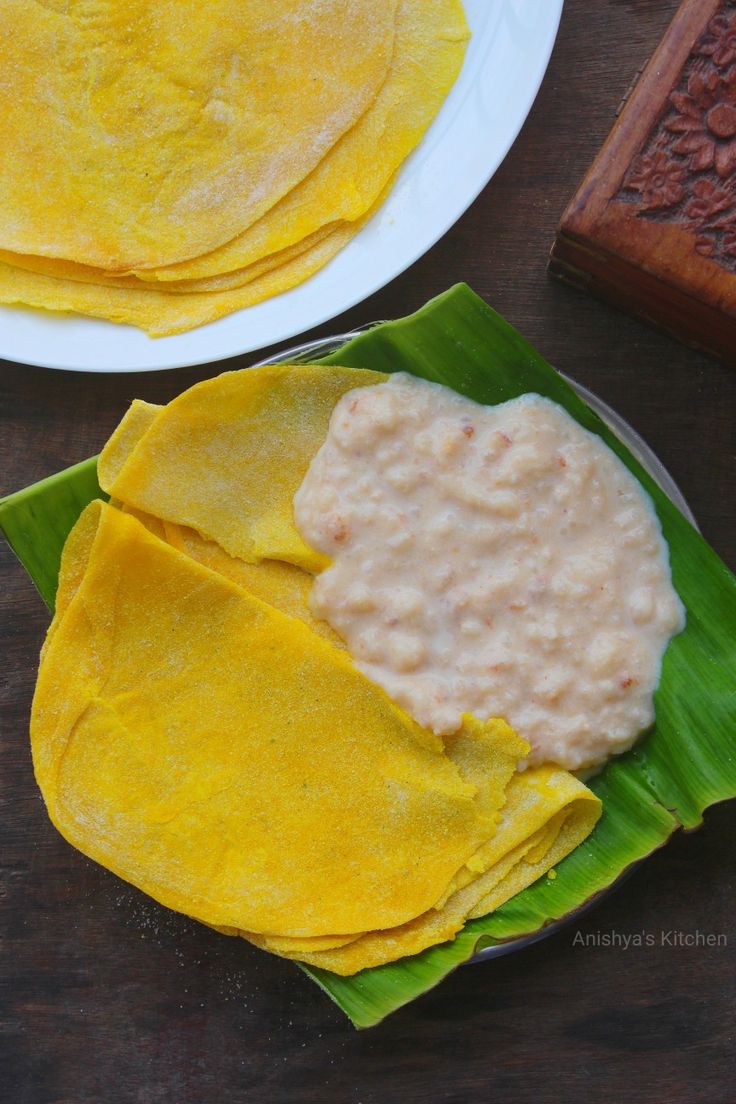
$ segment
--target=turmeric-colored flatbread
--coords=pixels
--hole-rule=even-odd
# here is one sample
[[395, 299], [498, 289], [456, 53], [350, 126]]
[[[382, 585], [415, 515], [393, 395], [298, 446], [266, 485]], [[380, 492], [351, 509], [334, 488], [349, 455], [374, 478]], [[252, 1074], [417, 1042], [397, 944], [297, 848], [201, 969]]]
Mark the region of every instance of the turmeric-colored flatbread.
[[[295, 938], [350, 934], [399, 925], [432, 907], [454, 875], [493, 829], [494, 816], [463, 762], [454, 762], [439, 738], [417, 726], [352, 666], [347, 656], [306, 627], [159, 540], [133, 516], [99, 503], [80, 521], [87, 546], [95, 515], [98, 522], [83, 576], [61, 586], [70, 597], [42, 659], [32, 713], [31, 737], [36, 775], [54, 824], [76, 847], [165, 904], [215, 926]], [[497, 760], [505, 771], [525, 745], [502, 724], [469, 727], [490, 770]]]
[[142, 279], [177, 281], [216, 276], [246, 267], [317, 232], [328, 219], [356, 221], [372, 208], [435, 117], [462, 68], [469, 32], [461, 0], [398, 0], [394, 50], [386, 80], [368, 109], [322, 160], [315, 170], [249, 229], [211, 253], [180, 264], [139, 272]]
[[[196, 531], [161, 520], [122, 504], [122, 511], [137, 518], [151, 533], [197, 562], [222, 575], [264, 602], [306, 624], [318, 635], [328, 640], [336, 647], [345, 649], [344, 642], [328, 623], [315, 618], [308, 606], [313, 577], [304, 570], [286, 562], [275, 560], [263, 560], [255, 564], [232, 558], [214, 542], [205, 540]], [[83, 512], [65, 544], [57, 589], [55, 613], [43, 646], [44, 651], [83, 578], [98, 525], [101, 501], [97, 500]]]
[[210, 252], [177, 264], [138, 270], [135, 275], [124, 275], [58, 258], [15, 253], [0, 249], [0, 260], [32, 272], [89, 283], [132, 288], [140, 287], [140, 281], [166, 282], [167, 290], [183, 292], [224, 290], [242, 286], [290, 260], [327, 237], [340, 221], [357, 222], [380, 199], [399, 166], [430, 124], [460, 71], [469, 32], [460, 0], [399, 0], [396, 15], [394, 46], [387, 75], [373, 102], [309, 175], [244, 232]]
[[105, 489], [112, 487], [121, 469], [142, 437], [151, 427], [156, 417], [165, 407], [138, 399], [133, 399], [120, 422], [106, 443], [98, 459], [97, 465], [98, 477], [101, 487]]
[[202, 325], [290, 290], [323, 268], [359, 231], [373, 213], [373, 209], [357, 223], [341, 223], [325, 237], [309, 248], [243, 285], [224, 290], [203, 292], [167, 292], [164, 285], [139, 284], [133, 287], [116, 287], [110, 280], [104, 285], [29, 271], [0, 261], [0, 303], [19, 304], [56, 311], [75, 312], [139, 327], [153, 337], [167, 336]]
[[[550, 869], [588, 835], [600, 815], [600, 802], [573, 775], [552, 766], [517, 773], [514, 766], [528, 748], [502, 721], [484, 725], [467, 717], [462, 730], [445, 741], [445, 749], [464, 781], [475, 788], [475, 808], [487, 837], [466, 859], [446, 885], [433, 907], [403, 924], [377, 931], [303, 936], [256, 933], [229, 925], [215, 925], [225, 934], [241, 934], [264, 949], [347, 975], [413, 953], [454, 936], [469, 918], [487, 914]], [[71, 534], [64, 552], [56, 616], [47, 637], [47, 650], [85, 578], [91, 552], [101, 520], [111, 532], [121, 527], [108, 515], [117, 512], [97, 501], [87, 509]], [[241, 565], [249, 574], [232, 576], [242, 586], [246, 582], [281, 598], [268, 576], [273, 568], [304, 574], [286, 564]], [[161, 533], [189, 555], [201, 556], [205, 542], [195, 534], [160, 522]], [[113, 575], [119, 554], [129, 555], [124, 541], [109, 565]], [[227, 555], [217, 548], [213, 562]], [[116, 728], [111, 719], [110, 734]]]
[[385, 80], [393, 52], [396, 0], [164, 0], [106, 0], [102, 3], [41, 4], [24, 0], [0, 0], [0, 148], [0, 248], [19, 253], [62, 258], [118, 272], [171, 264], [208, 253], [242, 232], [302, 181], [370, 106]]
[[297, 941], [282, 943], [265, 935], [242, 934], [264, 949], [345, 975], [418, 953], [430, 946], [453, 938], [469, 918], [486, 915], [546, 873], [589, 835], [600, 816], [601, 806], [599, 799], [568, 771], [546, 766], [515, 774], [510, 782], [498, 829], [478, 855], [478, 861], [465, 866], [460, 888], [452, 889], [446, 900], [407, 923], [392, 929], [364, 933], [360, 938], [320, 949]]
[[[102, 489], [121, 501], [156, 517], [195, 529], [202, 536], [219, 544], [230, 556], [250, 562], [279, 558], [309, 570], [319, 570], [327, 564], [325, 557], [305, 544], [294, 525], [292, 501], [311, 461], [325, 438], [335, 403], [347, 390], [384, 381], [384, 374], [332, 366], [275, 366], [232, 371], [193, 386], [171, 402], [155, 416], [138, 408], [128, 415], [101, 454], [98, 471]], [[121, 467], [121, 456], [132, 441], [136, 445]]]
[[[199, 279], [171, 280], [158, 289], [173, 293], [225, 291], [251, 284], [261, 277], [296, 260], [329, 237], [337, 230], [344, 231], [349, 228], [341, 221], [327, 223], [318, 230], [292, 245], [236, 270]], [[62, 259], [15, 253], [0, 249], [0, 262], [35, 274], [110, 288], [141, 290], [156, 288], [156, 282], [144, 279], [142, 275], [111, 273], [106, 270]], [[345, 235], [341, 235], [336, 241], [342, 242]], [[296, 271], [295, 265], [288, 270]]]
[[308, 625], [313, 631], [341, 649], [346, 648], [343, 640], [327, 622], [317, 619], [312, 613], [308, 602], [314, 577], [303, 569], [281, 560], [264, 559], [255, 564], [230, 556], [216, 543], [200, 536], [194, 529], [164, 521], [162, 539], [199, 563], [224, 576], [256, 597]]
[[422, 137], [460, 72], [469, 35], [461, 0], [253, 0], [221, 0], [204, 8], [193, 0], [110, 0], [93, 11], [79, 3], [60, 8], [0, 0], [0, 59], [6, 71], [21, 75], [0, 92], [0, 138], [5, 152], [0, 167], [0, 302], [83, 314], [137, 326], [155, 338], [183, 332], [292, 289], [322, 268], [353, 238], [382, 204], [403, 161]]
[[99, 457], [99, 477], [115, 505], [92, 504], [81, 516], [64, 549], [55, 617], [44, 648], [33, 712], [32, 739], [36, 771], [51, 817], [70, 842], [165, 904], [274, 953], [347, 975], [403, 957], [454, 937], [468, 919], [487, 914], [551, 869], [589, 834], [601, 813], [600, 801], [576, 777], [552, 765], [519, 772], [529, 746], [502, 721], [464, 717], [460, 731], [442, 738], [420, 728], [354, 667], [339, 637], [309, 611], [310, 571], [324, 566], [294, 528], [291, 500], [323, 440], [337, 399], [353, 388], [383, 381], [383, 374], [336, 367], [279, 365], [228, 373], [196, 385], [163, 408], [135, 400]]

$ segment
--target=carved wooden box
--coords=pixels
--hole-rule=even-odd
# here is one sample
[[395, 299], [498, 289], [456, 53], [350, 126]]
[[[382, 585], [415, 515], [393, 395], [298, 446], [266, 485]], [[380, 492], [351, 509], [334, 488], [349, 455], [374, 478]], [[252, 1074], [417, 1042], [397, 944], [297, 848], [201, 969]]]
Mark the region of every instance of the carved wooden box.
[[686, 0], [642, 75], [605, 144], [564, 215], [551, 255], [550, 271], [660, 325], [684, 340], [736, 364], [736, 0]]

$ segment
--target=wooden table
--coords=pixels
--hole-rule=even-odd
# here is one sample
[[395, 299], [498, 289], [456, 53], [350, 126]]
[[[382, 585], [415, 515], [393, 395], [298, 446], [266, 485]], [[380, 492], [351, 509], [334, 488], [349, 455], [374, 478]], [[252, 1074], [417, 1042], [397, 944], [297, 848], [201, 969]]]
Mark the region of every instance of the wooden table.
[[[736, 804], [711, 809], [701, 832], [677, 838], [581, 923], [518, 955], [461, 970], [432, 993], [369, 1032], [358, 1033], [296, 967], [167, 912], [75, 852], [51, 829], [33, 779], [26, 734], [36, 657], [49, 617], [24, 574], [4, 545], [0, 550], [2, 621], [2, 753], [0, 759], [0, 904], [2, 951], [0, 982], [0, 1096], [10, 1104], [203, 1104], [215, 1101], [336, 1104], [528, 1102], [532, 1104], [604, 1100], [609, 1104], [724, 1104], [736, 1098], [733, 1039]], [[405, 314], [456, 280], [465, 279], [524, 332], [552, 362], [606, 399], [644, 435], [678, 481], [708, 538], [731, 566], [736, 564], [735, 478], [736, 376], [720, 365], [546, 277], [546, 258], [560, 213], [612, 123], [617, 104], [676, 10], [675, 0], [568, 0], [553, 61], [529, 121], [502, 169], [469, 212], [429, 254], [381, 293], [315, 333], [338, 332], [363, 321]], [[161, 402], [219, 369], [215, 365], [137, 377], [76, 375], [7, 364], [0, 366], [0, 493], [6, 493], [97, 451], [133, 396]], [[724, 934], [729, 946], [691, 948], [669, 945], [676, 931]], [[581, 940], [651, 934], [655, 947], [580, 946]]]

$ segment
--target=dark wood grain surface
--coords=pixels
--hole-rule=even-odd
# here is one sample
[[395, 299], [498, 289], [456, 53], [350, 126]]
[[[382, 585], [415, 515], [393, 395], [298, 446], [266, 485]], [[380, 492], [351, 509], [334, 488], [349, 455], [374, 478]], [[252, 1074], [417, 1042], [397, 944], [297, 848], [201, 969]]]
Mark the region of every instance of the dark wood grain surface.
[[[72, 850], [50, 826], [32, 776], [26, 729], [37, 655], [48, 614], [5, 545], [0, 550], [1, 735], [0, 774], [0, 1098], [12, 1104], [200, 1104], [224, 1101], [377, 1104], [400, 1102], [571, 1104], [601, 1100], [614, 1104], [727, 1104], [736, 1099], [734, 1055], [736, 804], [711, 809], [700, 832], [676, 838], [580, 924], [523, 953], [459, 971], [438, 989], [369, 1032], [357, 1033], [319, 990], [294, 967], [164, 910]], [[429, 254], [382, 292], [316, 333], [336, 332], [367, 320], [405, 314], [456, 280], [465, 279], [522, 330], [554, 364], [587, 385], [618, 409], [649, 441], [681, 486], [707, 537], [732, 568], [736, 563], [736, 374], [641, 324], [548, 278], [545, 261], [560, 214], [612, 123], [617, 104], [675, 12], [675, 0], [568, 0], [551, 66], [527, 125], [500, 171], [469, 212]], [[136, 377], [76, 375], [1, 363], [0, 494], [17, 488], [97, 451], [133, 396], [161, 402], [218, 370], [215, 365]], [[709, 948], [677, 946], [671, 932], [724, 934], [728, 945]], [[617, 938], [651, 935], [654, 946], [580, 946], [581, 937], [600, 942], [615, 932]]]

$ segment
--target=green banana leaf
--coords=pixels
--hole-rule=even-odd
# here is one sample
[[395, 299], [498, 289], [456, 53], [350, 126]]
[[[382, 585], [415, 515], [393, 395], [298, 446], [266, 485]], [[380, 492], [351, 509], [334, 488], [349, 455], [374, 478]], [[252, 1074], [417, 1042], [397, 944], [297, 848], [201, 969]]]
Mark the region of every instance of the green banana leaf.
[[[305, 970], [360, 1028], [371, 1025], [430, 988], [482, 947], [541, 931], [545, 925], [582, 907], [634, 864], [663, 844], [678, 827], [693, 828], [701, 822], [705, 808], [736, 793], [736, 578], [598, 416], [506, 321], [464, 285], [457, 285], [406, 319], [380, 324], [321, 361], [388, 372], [403, 371], [442, 383], [479, 402], [496, 404], [532, 390], [562, 404], [584, 427], [600, 435], [639, 479], [653, 499], [669, 546], [674, 583], [687, 609], [687, 627], [668, 646], [655, 699], [655, 728], [629, 752], [611, 763], [590, 784], [603, 800], [604, 813], [591, 836], [553, 871], [488, 916], [471, 921], [454, 940], [410, 957], [345, 978], [311, 967]], [[52, 601], [62, 544], [80, 509], [99, 493], [91, 460], [0, 501], [0, 526], [49, 605]]]
[[62, 550], [67, 537], [83, 509], [95, 498], [108, 499], [97, 481], [97, 457], [92, 457], [0, 500], [0, 530], [25, 567], [47, 606], [53, 611]]

